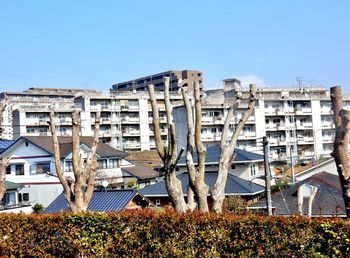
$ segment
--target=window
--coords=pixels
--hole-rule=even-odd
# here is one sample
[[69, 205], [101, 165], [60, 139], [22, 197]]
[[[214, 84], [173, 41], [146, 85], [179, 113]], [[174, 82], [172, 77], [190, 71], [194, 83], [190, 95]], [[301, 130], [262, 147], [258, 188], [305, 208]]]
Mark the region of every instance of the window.
[[160, 199], [156, 199], [156, 206], [160, 206]]
[[18, 201], [21, 202], [29, 202], [29, 193], [18, 193]]
[[11, 165], [10, 165], [6, 167], [6, 174], [11, 174]]
[[15, 205], [15, 193], [13, 192], [11, 193], [5, 193], [2, 200], [1, 199], [1, 204], [6, 206], [7, 205]]
[[98, 160], [98, 168], [107, 168], [107, 160], [105, 159], [101, 160]]
[[72, 161], [65, 161], [65, 171], [72, 171], [73, 170], [72, 165]]
[[17, 164], [16, 163], [15, 168], [16, 175], [24, 175], [24, 164]]
[[236, 169], [236, 165], [232, 164], [231, 165], [231, 169], [234, 170]]
[[36, 174], [40, 174], [50, 172], [50, 163], [48, 162], [44, 162], [46, 163], [37, 163], [36, 166]]
[[251, 164], [250, 167], [250, 175], [251, 177], [256, 176], [256, 165], [255, 164]]
[[118, 159], [110, 159], [110, 167], [112, 168], [116, 168], [120, 167], [120, 160]]

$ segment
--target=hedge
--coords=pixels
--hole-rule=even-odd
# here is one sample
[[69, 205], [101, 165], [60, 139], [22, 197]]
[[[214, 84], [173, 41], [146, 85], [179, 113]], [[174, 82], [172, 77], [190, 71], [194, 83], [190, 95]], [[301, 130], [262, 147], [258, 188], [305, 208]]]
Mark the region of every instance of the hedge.
[[49, 215], [0, 214], [0, 257], [155, 257], [300, 257], [350, 257], [350, 221], [339, 219], [309, 219], [298, 217], [273, 217], [250, 215], [215, 214], [211, 213], [204, 214], [196, 212], [184, 214], [171, 211], [157, 212], [150, 210], [116, 213], [85, 213], [75, 214], [65, 213]]

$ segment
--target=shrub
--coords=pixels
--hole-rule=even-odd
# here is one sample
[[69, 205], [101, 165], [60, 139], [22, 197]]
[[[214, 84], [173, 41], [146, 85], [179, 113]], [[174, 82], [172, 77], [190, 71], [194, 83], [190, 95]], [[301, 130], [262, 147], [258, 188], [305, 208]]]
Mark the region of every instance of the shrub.
[[37, 203], [33, 205], [32, 208], [33, 213], [38, 213], [36, 214], [41, 213], [44, 211], [44, 206], [41, 204]]
[[0, 257], [7, 257], [141, 257], [219, 257], [223, 256], [254, 257], [350, 257], [350, 224], [349, 220], [333, 219], [310, 219], [298, 217], [272, 217], [251, 215], [236, 215], [229, 213], [220, 214], [195, 212], [185, 214], [167, 210], [157, 212], [150, 210], [116, 213], [63, 213], [52, 215], [34, 214], [30, 215], [18, 214], [0, 214]]

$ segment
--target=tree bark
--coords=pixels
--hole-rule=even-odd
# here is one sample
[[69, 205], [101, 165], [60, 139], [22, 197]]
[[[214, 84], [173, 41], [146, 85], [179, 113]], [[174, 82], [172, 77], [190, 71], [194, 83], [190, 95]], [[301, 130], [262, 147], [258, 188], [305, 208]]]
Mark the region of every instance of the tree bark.
[[172, 120], [172, 107], [170, 102], [169, 89], [169, 78], [166, 77], [164, 82], [165, 84], [164, 99], [167, 119], [168, 135], [168, 144], [167, 148], [165, 148], [161, 138], [160, 126], [159, 121], [159, 114], [157, 102], [153, 85], [148, 85], [148, 90], [150, 98], [153, 116], [153, 124], [155, 140], [157, 151], [163, 162], [163, 170], [165, 174], [165, 182], [168, 193], [171, 200], [176, 211], [183, 212], [187, 211], [187, 206], [184, 197], [181, 182], [176, 176], [175, 169], [178, 159], [177, 155], [176, 136], [175, 127]]
[[6, 191], [5, 183], [6, 179], [6, 169], [10, 162], [11, 158], [9, 157], [2, 157], [4, 158], [0, 159], [0, 199], [1, 201]]
[[232, 135], [230, 140], [228, 140], [228, 133], [229, 127], [233, 114], [238, 107], [240, 102], [240, 97], [230, 106], [228, 113], [226, 117], [220, 145], [221, 150], [219, 162], [218, 176], [216, 181], [214, 185], [211, 189], [211, 194], [213, 201], [213, 211], [221, 214], [222, 210], [223, 203], [225, 196], [225, 192], [224, 192], [227, 179], [227, 175], [231, 164], [233, 159], [233, 154], [236, 143], [239, 135], [244, 125], [254, 110], [256, 99], [256, 87], [253, 83], [250, 86], [250, 94], [248, 107], [243, 116], [237, 125]]
[[6, 98], [4, 101], [0, 102], [0, 140], [3, 139], [3, 130], [4, 132], [3, 123], [3, 113], [7, 105], [7, 103]]
[[[195, 107], [195, 123], [192, 114], [192, 106], [190, 102], [189, 98], [184, 88], [182, 88], [182, 93], [187, 115], [187, 127], [188, 129], [187, 140], [186, 163], [189, 176], [190, 183], [193, 187], [194, 193], [196, 198], [198, 202], [198, 209], [203, 212], [209, 212], [208, 201], [208, 196], [209, 188], [204, 181], [205, 177], [205, 167], [206, 149], [202, 143], [201, 136], [201, 119], [202, 121], [201, 102], [200, 91], [198, 82], [195, 82], [194, 85]], [[196, 146], [196, 150], [198, 159], [197, 161], [198, 165], [197, 168], [194, 163], [193, 156], [194, 150]]]
[[80, 154], [80, 113], [76, 110], [72, 112], [72, 162], [74, 179], [65, 177], [64, 173], [61, 166], [59, 143], [56, 128], [54, 111], [50, 112], [50, 119], [52, 139], [54, 149], [56, 173], [64, 189], [64, 194], [70, 210], [74, 212], [86, 211], [94, 190], [97, 168], [96, 153], [99, 141], [100, 115], [99, 111], [96, 114], [95, 123], [94, 138], [89, 152], [86, 161], [83, 160]]
[[341, 91], [341, 86], [336, 86], [331, 88], [331, 96], [333, 115], [335, 126], [335, 133], [332, 156], [333, 156], [336, 164], [343, 195], [346, 210], [347, 218], [350, 218], [350, 161], [348, 145], [349, 145], [349, 139], [350, 117], [350, 111], [343, 109], [343, 103]]

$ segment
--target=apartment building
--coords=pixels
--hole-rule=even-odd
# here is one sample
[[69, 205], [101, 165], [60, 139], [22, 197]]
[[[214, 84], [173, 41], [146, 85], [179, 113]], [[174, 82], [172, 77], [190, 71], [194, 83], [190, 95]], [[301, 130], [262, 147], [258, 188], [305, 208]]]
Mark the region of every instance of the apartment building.
[[75, 89], [49, 88], [28, 88], [30, 89], [20, 92], [4, 92], [0, 94], [0, 100], [7, 99], [8, 104], [3, 115], [2, 134], [0, 139], [10, 140], [19, 138], [20, 136], [29, 135], [34, 136], [47, 135], [48, 131], [48, 123], [49, 113], [52, 109], [57, 110], [59, 118], [57, 122], [60, 126], [61, 136], [69, 135], [69, 132], [65, 134], [64, 132], [69, 129], [66, 127], [69, 125], [70, 113], [74, 108], [74, 97], [81, 95], [97, 95], [102, 94], [102, 92], [93, 90]]
[[[15, 139], [21, 136], [49, 135], [48, 119], [50, 109], [55, 110], [59, 135], [63, 136], [71, 135], [71, 123], [70, 112], [75, 108], [81, 109], [81, 131], [83, 136], [92, 136], [94, 127], [94, 119], [97, 111], [101, 112], [101, 124], [100, 135], [102, 142], [108, 143], [117, 148], [128, 151], [137, 150], [147, 150], [155, 148], [154, 134], [152, 124], [153, 120], [148, 92], [143, 89], [127, 91], [111, 90], [110, 94], [93, 91], [33, 88], [23, 92], [15, 93], [1, 93], [0, 98], [7, 97], [11, 101], [8, 109], [4, 115], [6, 135], [6, 139]], [[334, 128], [329, 90], [321, 87], [313, 88], [299, 88], [258, 88], [256, 106], [253, 114], [244, 126], [237, 143], [237, 148], [253, 152], [262, 153], [262, 137], [267, 136], [270, 143], [270, 154], [272, 160], [287, 160], [291, 156], [311, 160], [329, 155], [333, 148]], [[206, 91], [203, 97], [202, 116], [202, 140], [207, 145], [214, 145], [220, 141], [228, 106], [235, 98], [237, 90], [241, 90], [243, 97], [247, 97], [249, 93], [248, 89], [242, 89], [240, 82], [236, 79], [226, 79], [224, 83], [224, 89]], [[178, 146], [183, 148], [186, 137], [184, 110], [181, 110], [181, 94], [173, 91], [171, 97], [173, 104], [178, 107], [174, 109], [174, 120], [181, 127], [177, 127]], [[161, 131], [164, 142], [167, 138], [166, 119], [163, 95], [160, 91], [157, 96], [160, 109]], [[243, 101], [231, 121], [231, 131], [238, 124], [247, 106], [247, 102]], [[345, 96], [345, 106], [350, 108], [350, 98]]]
[[128, 81], [119, 83], [112, 85], [111, 91], [117, 92], [124, 91], [130, 91], [134, 90], [139, 91], [147, 91], [148, 84], [154, 84], [155, 90], [162, 91], [164, 90], [164, 78], [169, 76], [170, 82], [170, 86], [169, 84], [170, 91], [178, 91], [182, 85], [189, 87], [189, 92], [192, 92], [193, 90], [192, 86], [194, 81], [198, 81], [202, 85], [203, 80], [201, 71], [193, 70], [173, 70], [135, 79]]
[[[266, 135], [268, 137], [270, 145], [270, 156], [272, 160], [285, 160], [289, 159], [291, 155], [296, 158], [301, 159], [315, 160], [323, 156], [329, 156], [333, 148], [334, 131], [333, 114], [331, 108], [330, 94], [328, 90], [321, 87], [315, 88], [259, 88], [257, 92], [257, 100], [254, 112], [245, 125], [239, 137], [237, 144], [237, 148], [243, 149], [256, 152], [262, 152], [262, 137]], [[203, 141], [209, 144], [217, 142], [220, 140], [222, 130], [227, 111], [228, 100], [234, 95], [231, 91], [237, 90], [224, 86], [224, 90], [208, 91], [205, 99], [202, 111], [202, 121], [203, 125], [202, 132]], [[237, 124], [245, 110], [244, 103], [233, 116], [232, 127]], [[350, 98], [345, 96], [344, 104], [346, 108], [350, 108]], [[248, 89], [242, 89], [243, 97], [247, 97], [249, 93]]]

